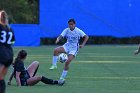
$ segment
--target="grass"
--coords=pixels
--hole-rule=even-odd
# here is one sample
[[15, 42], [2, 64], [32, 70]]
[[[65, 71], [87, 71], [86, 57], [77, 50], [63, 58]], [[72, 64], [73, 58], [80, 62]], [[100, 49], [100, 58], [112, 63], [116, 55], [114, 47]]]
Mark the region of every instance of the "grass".
[[[14, 78], [11, 86], [7, 86], [7, 93], [87, 93], [85, 92], [92, 93], [140, 93], [140, 57], [139, 55], [135, 56], [134, 57], [133, 52], [137, 47], [138, 46], [134, 46], [128, 45], [130, 46], [122, 45], [99, 45], [95, 46], [87, 46], [80, 50], [75, 60], [71, 63], [69, 72], [66, 81], [66, 83], [63, 87], [59, 86], [45, 85], [41, 82], [34, 86], [30, 87], [17, 87]], [[24, 49], [28, 51], [28, 57], [25, 64], [28, 65], [33, 61], [36, 60], [40, 62], [40, 67], [38, 73], [38, 75], [42, 75], [55, 79], [59, 79], [60, 76], [63, 69], [64, 64], [63, 64], [59, 62], [58, 65], [58, 69], [54, 71], [50, 71], [49, 68], [51, 66], [51, 62], [53, 50], [56, 46], [43, 46], [39, 47], [14, 47], [15, 56], [20, 49]], [[7, 81], [10, 71], [6, 77]]]

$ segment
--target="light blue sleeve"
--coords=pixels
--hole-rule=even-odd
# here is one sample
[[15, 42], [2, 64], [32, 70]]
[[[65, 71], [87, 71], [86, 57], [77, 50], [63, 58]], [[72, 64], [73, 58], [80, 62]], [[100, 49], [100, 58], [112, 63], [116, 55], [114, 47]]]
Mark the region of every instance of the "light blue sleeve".
[[83, 31], [79, 29], [79, 31], [80, 37], [84, 37], [86, 35]]
[[61, 34], [62, 37], [65, 37], [67, 33], [68, 28], [67, 28], [63, 30]]

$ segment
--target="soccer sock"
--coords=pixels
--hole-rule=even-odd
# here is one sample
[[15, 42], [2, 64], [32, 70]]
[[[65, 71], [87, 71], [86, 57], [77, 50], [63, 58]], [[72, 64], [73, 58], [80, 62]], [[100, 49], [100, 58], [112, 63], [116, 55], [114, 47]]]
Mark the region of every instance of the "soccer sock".
[[58, 84], [58, 81], [57, 81], [50, 79], [47, 78], [43, 76], [42, 77], [41, 81], [46, 84], [50, 84], [55, 85], [53, 84]]
[[52, 63], [55, 67], [56, 66], [58, 58], [58, 56], [53, 56]]
[[68, 71], [67, 70], [63, 70], [62, 74], [61, 75], [60, 79], [63, 78], [65, 78], [67, 74]]
[[0, 93], [5, 93], [6, 85], [5, 86], [5, 81], [4, 80], [0, 80]]

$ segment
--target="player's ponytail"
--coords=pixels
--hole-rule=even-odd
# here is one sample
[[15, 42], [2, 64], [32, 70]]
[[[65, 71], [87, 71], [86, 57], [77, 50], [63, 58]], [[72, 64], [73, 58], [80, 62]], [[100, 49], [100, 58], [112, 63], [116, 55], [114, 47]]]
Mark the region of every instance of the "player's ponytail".
[[20, 61], [25, 58], [26, 58], [27, 54], [28, 53], [24, 50], [20, 50], [18, 53], [17, 58], [16, 56], [14, 63], [13, 62], [13, 66], [16, 61]]
[[3, 10], [1, 10], [0, 13], [0, 24], [3, 25], [8, 25], [8, 17], [7, 13]]

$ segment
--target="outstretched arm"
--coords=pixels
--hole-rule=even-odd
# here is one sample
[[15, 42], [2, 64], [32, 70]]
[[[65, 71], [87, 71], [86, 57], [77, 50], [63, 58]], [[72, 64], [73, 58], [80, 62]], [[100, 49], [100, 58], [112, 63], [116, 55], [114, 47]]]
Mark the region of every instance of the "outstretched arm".
[[8, 85], [11, 85], [11, 82], [14, 75], [14, 71], [12, 71], [10, 75], [9, 82], [8, 80]]
[[137, 50], [135, 50], [134, 54], [136, 55], [140, 53], [140, 43]]
[[84, 38], [84, 40], [82, 44], [81, 43], [80, 48], [83, 48], [87, 41], [88, 41], [89, 37], [86, 35], [82, 38]]
[[16, 70], [16, 78], [17, 86], [21, 86], [20, 78], [19, 77], [21, 72], [17, 72]]
[[57, 36], [56, 43], [55, 41], [56, 44], [63, 38], [61, 34], [58, 38]]

